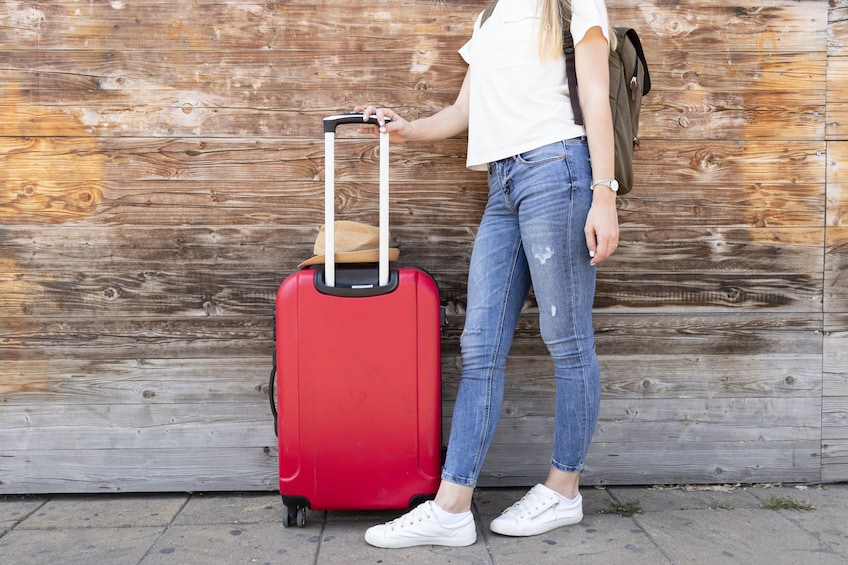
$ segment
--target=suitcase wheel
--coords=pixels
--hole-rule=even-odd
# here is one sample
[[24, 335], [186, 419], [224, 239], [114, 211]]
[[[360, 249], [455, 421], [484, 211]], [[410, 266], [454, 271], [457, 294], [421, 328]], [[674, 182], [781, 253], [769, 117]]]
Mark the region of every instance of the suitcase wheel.
[[284, 507], [283, 514], [283, 525], [287, 528], [293, 525], [295, 525], [300, 528], [304, 527], [306, 523], [306, 508], [302, 506], [290, 506], [288, 507]]

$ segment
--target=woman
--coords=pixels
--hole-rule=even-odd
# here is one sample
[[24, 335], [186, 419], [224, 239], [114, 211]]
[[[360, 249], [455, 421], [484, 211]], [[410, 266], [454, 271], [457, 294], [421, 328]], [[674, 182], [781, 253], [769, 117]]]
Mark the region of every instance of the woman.
[[[422, 545], [466, 546], [476, 542], [476, 528], [471, 511], [472, 494], [499, 418], [503, 397], [505, 365], [521, 308], [532, 284], [538, 304], [542, 337], [554, 361], [556, 404], [553, 456], [547, 478], [490, 524], [492, 532], [525, 537], [583, 520], [579, 478], [597, 418], [600, 389], [591, 318], [597, 265], [615, 251], [619, 234], [614, 176], [613, 131], [608, 96], [609, 25], [605, 0], [501, 0], [482, 26], [478, 16], [471, 40], [459, 50], [469, 67], [455, 103], [432, 116], [409, 122], [388, 108], [357, 108], [366, 120], [373, 115], [395, 143], [441, 140], [468, 131], [468, 168], [488, 171], [489, 197], [473, 248], [468, 279], [468, 300], [465, 327], [461, 336], [462, 372], [441, 483], [434, 501], [428, 501], [398, 519], [368, 529], [364, 539], [374, 546], [395, 548]], [[571, 15], [570, 29], [574, 39], [580, 103], [586, 128], [574, 124], [564, 70], [560, 9]], [[376, 133], [378, 126], [363, 126], [359, 132]]]

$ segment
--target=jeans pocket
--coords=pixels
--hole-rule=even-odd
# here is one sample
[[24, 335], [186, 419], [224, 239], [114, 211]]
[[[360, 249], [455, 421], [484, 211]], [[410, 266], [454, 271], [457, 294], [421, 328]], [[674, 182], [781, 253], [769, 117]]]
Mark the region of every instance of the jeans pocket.
[[516, 160], [527, 165], [537, 165], [559, 160], [564, 160], [566, 155], [562, 141], [557, 143], [548, 144], [520, 154], [516, 156]]

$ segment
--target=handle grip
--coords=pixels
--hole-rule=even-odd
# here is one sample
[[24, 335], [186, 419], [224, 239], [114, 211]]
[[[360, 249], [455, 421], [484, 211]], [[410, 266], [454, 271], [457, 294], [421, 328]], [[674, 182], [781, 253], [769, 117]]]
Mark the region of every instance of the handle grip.
[[[334, 133], [339, 125], [346, 124], [364, 124], [379, 125], [377, 118], [372, 115], [366, 123], [363, 119], [363, 113], [344, 113], [323, 118], [324, 128], [324, 133]], [[386, 122], [392, 121], [387, 117], [383, 120]]]

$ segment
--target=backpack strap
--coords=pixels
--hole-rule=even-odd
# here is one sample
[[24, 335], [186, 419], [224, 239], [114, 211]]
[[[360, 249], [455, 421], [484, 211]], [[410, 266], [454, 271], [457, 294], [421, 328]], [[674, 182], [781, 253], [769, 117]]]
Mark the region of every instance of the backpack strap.
[[[626, 35], [629, 39], [634, 47], [637, 57], [637, 61], [641, 61], [644, 69], [644, 75], [642, 89], [642, 95], [647, 95], [651, 89], [651, 82], [647, 62], [640, 39], [637, 33], [634, 29], [630, 28], [626, 30]], [[637, 68], [633, 70], [633, 76], [635, 76]]]
[[486, 7], [482, 13], [481, 21], [480, 26], [482, 26], [492, 14], [499, 0], [492, 0], [492, 2]]
[[569, 96], [574, 117], [575, 124], [580, 125], [584, 124], [582, 112], [577, 94], [577, 81], [575, 61], [575, 48], [572, 35], [568, 29], [563, 25], [563, 49], [566, 61], [566, 74], [569, 91]]

